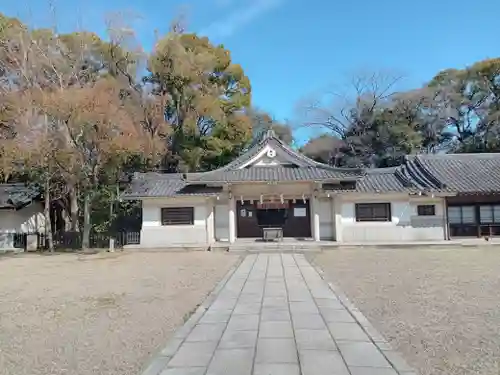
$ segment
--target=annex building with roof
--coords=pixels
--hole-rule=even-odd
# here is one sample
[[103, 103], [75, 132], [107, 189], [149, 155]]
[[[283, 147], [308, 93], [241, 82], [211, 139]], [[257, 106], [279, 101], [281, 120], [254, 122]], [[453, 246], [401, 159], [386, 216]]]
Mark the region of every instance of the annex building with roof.
[[[45, 229], [45, 222], [43, 210], [43, 205], [40, 201], [40, 191], [34, 187], [28, 186], [22, 183], [12, 183], [10, 184], [0, 184], [0, 251], [7, 250], [14, 250], [18, 246], [15, 242], [15, 235], [19, 233], [43, 233]], [[35, 245], [36, 247], [36, 235], [35, 237]]]
[[500, 154], [429, 154], [408, 156], [401, 166], [390, 168], [369, 169], [339, 168], [317, 162], [299, 153], [278, 139], [273, 131], [268, 131], [262, 140], [229, 164], [209, 172], [177, 174], [136, 173], [129, 187], [121, 198], [142, 201], [142, 224], [140, 246], [145, 248], [187, 245], [210, 245], [220, 242], [230, 243], [262, 239], [266, 231], [273, 230], [280, 237], [314, 241], [335, 241], [339, 243], [380, 243], [424, 241], [442, 241], [457, 237], [475, 237], [500, 235]]

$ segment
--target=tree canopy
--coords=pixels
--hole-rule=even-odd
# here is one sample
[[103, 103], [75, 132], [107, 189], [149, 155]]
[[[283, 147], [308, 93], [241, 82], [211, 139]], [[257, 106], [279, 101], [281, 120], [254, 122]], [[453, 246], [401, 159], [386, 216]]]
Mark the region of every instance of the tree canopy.
[[[500, 100], [500, 59], [488, 59], [463, 69], [450, 69], [440, 72], [427, 84], [422, 87], [406, 91], [398, 91], [395, 87], [398, 77], [389, 78], [380, 74], [353, 77], [354, 96], [340, 105], [310, 105], [307, 109], [306, 116], [301, 125], [323, 127], [336, 139], [328, 153], [322, 152], [322, 161], [328, 155], [328, 162], [338, 165], [349, 166], [382, 167], [399, 165], [406, 154], [442, 152], [500, 152]], [[325, 143], [324, 137], [317, 140], [311, 140], [309, 144]], [[304, 148], [304, 152], [315, 155], [310, 146]]]

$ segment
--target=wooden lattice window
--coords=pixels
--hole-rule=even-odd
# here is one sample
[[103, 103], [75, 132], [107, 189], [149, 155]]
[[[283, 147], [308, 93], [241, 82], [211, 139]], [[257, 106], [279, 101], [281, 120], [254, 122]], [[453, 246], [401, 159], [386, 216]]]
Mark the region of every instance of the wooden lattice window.
[[194, 207], [169, 207], [167, 208], [161, 208], [161, 219], [162, 225], [194, 225]]

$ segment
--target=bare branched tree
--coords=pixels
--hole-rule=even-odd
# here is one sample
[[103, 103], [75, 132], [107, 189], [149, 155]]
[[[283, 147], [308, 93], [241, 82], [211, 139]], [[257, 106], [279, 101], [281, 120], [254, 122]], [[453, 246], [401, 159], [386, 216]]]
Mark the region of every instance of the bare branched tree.
[[346, 89], [327, 90], [321, 93], [311, 100], [303, 100], [299, 105], [298, 111], [302, 112], [298, 124], [300, 126], [325, 128], [336, 136], [342, 138], [352, 122], [353, 113], [364, 111], [368, 113], [373, 112], [375, 108], [383, 107], [388, 104], [397, 92], [397, 86], [404, 79], [402, 75], [389, 72], [380, 71], [378, 72], [360, 72], [353, 75], [349, 81]]

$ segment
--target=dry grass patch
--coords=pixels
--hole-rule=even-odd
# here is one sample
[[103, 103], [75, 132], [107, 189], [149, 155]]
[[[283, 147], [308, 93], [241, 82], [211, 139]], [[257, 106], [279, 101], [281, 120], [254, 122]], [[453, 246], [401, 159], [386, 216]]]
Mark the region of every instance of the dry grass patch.
[[330, 251], [313, 257], [313, 262], [320, 266], [334, 283], [341, 287], [346, 294], [391, 343], [423, 375], [462, 375], [469, 374], [498, 375], [500, 371], [500, 247], [483, 248], [452, 248], [444, 250], [420, 249], [363, 249]]
[[50, 256], [28, 255], [0, 258], [0, 375], [40, 375], [79, 374], [119, 375], [137, 374], [153, 352], [166, 342], [173, 331], [206, 296], [236, 261], [236, 256], [206, 252], [168, 253], [121, 253], [81, 256], [66, 254]]

